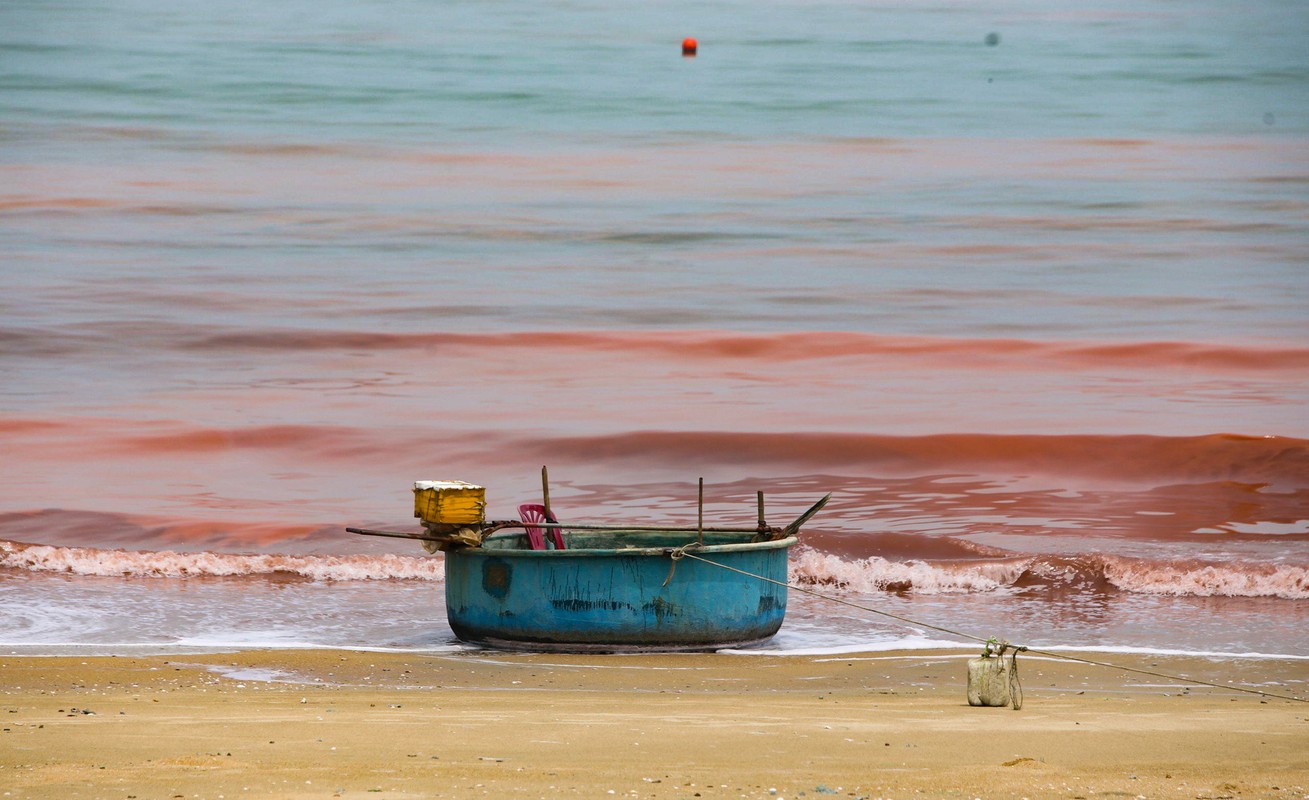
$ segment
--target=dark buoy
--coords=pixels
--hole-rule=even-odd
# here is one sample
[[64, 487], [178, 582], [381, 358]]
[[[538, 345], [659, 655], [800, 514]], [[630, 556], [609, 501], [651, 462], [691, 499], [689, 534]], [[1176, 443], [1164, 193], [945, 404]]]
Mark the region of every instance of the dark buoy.
[[985, 44], [992, 47], [997, 46], [1000, 42], [1000, 36], [997, 32], [992, 32], [987, 34], [984, 40]]
[[685, 57], [694, 57], [697, 55], [698, 43], [695, 38], [688, 37], [682, 41], [682, 55]]

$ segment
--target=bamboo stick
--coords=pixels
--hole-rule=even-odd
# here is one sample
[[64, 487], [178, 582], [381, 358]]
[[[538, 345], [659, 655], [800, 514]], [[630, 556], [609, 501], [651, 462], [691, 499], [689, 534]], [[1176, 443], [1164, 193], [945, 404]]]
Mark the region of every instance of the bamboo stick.
[[[702, 531], [706, 533], [758, 533], [758, 527], [718, 527], [665, 525], [656, 526], [617, 525], [595, 524], [556, 523], [546, 523], [529, 523], [534, 527], [574, 530], [650, 532], [666, 531], [675, 532], [695, 532]], [[504, 528], [515, 527], [524, 527], [525, 523], [515, 520], [499, 523], [493, 523], [498, 527]]]
[[363, 535], [424, 541], [443, 542], [449, 540], [442, 537], [434, 537], [400, 532], [396, 532], [372, 530], [347, 527], [345, 530], [350, 533]]
[[703, 536], [704, 532], [703, 517], [704, 493], [704, 480], [701, 476], [699, 479], [698, 504], [698, 526], [697, 524], [698, 536], [697, 538], [698, 544], [703, 545]]
[[547, 519], [554, 519], [551, 511], [550, 504], [548, 472], [547, 467], [543, 464], [541, 472], [542, 477], [543, 499], [544, 513]]
[[[698, 527], [669, 525], [652, 526], [590, 524], [534, 522], [526, 524], [518, 520], [493, 521], [482, 527], [500, 529], [525, 527], [529, 524], [533, 527], [555, 529], [625, 532], [697, 532], [702, 530], [706, 533], [759, 533], [756, 527]], [[346, 528], [347, 532], [369, 535], [387, 535], [402, 538], [428, 539], [423, 535], [350, 528]]]

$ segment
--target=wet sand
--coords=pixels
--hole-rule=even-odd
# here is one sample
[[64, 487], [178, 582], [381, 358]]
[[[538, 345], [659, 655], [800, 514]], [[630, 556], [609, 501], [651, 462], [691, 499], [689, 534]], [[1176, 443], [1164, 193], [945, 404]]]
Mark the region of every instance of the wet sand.
[[[1303, 798], [1309, 795], [1309, 704], [1178, 685], [1081, 665], [1030, 658], [1020, 662], [1026, 701], [1023, 710], [968, 707], [964, 695], [964, 653], [905, 653], [804, 657], [713, 655], [593, 656], [480, 653], [432, 654], [278, 650], [205, 655], [116, 657], [0, 657], [0, 792], [13, 798], [462, 797], [816, 798], [825, 797]], [[1268, 690], [1304, 695], [1309, 662], [1113, 656], [1116, 662], [1209, 680], [1263, 682]]]

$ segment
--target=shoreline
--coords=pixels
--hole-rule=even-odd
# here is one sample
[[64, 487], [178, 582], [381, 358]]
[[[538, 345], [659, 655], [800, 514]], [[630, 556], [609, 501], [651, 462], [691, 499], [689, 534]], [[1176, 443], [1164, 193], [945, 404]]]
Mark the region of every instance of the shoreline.
[[[964, 652], [946, 650], [774, 656], [722, 654], [563, 655], [476, 651], [433, 653], [332, 650], [249, 650], [206, 654], [107, 656], [0, 656], [0, 784], [9, 797], [640, 797], [644, 798], [949, 797], [1303, 798], [1309, 795], [1309, 704], [1173, 684], [1070, 662], [1020, 656], [1025, 708], [969, 708], [965, 699]], [[1122, 665], [1303, 695], [1309, 667], [1303, 660], [1246, 660], [1113, 654]]]
[[[121, 643], [95, 644], [0, 644], [0, 658], [151, 658], [220, 657], [226, 654], [271, 653], [346, 653], [438, 658], [486, 655], [552, 655], [549, 651], [503, 650], [456, 641], [452, 636], [449, 644], [430, 646], [354, 646], [325, 644], [229, 643], [189, 644]], [[675, 652], [620, 652], [591, 654], [599, 658], [670, 657], [676, 655], [820, 660], [850, 658], [859, 659], [929, 655], [935, 658], [967, 659], [979, 655], [981, 643], [934, 641], [920, 644], [902, 643], [822, 646], [787, 649], [768, 647], [726, 648], [715, 650]], [[1134, 660], [1175, 659], [1220, 662], [1305, 662], [1305, 694], [1309, 697], [1309, 655], [1291, 653], [1235, 652], [1125, 646], [1084, 646], [1044, 645], [1022, 654], [1023, 662], [1044, 660], [1087, 659], [1105, 662], [1112, 672], [1114, 659], [1122, 659], [1123, 667], [1135, 667]], [[574, 652], [557, 655], [582, 656], [586, 653]]]

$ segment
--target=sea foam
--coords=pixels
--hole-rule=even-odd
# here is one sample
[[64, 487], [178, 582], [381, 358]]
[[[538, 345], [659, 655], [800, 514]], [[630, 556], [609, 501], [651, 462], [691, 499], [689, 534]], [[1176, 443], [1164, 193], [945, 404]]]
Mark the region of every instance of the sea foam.
[[796, 583], [859, 592], [903, 592], [929, 594], [1051, 589], [1103, 590], [1110, 589], [1142, 594], [1209, 597], [1214, 596], [1309, 599], [1309, 566], [1238, 561], [1208, 563], [1192, 560], [1175, 561], [1092, 555], [1071, 557], [1033, 556], [1006, 559], [946, 562], [892, 561], [879, 557], [846, 559], [812, 550], [802, 550], [792, 559], [791, 576]]
[[[938, 594], [1042, 590], [1121, 591], [1151, 595], [1257, 597], [1309, 600], [1309, 566], [1233, 561], [1214, 563], [1087, 555], [1072, 557], [1038, 556], [954, 561], [890, 560], [877, 556], [853, 560], [806, 548], [798, 550], [791, 559], [790, 578], [795, 584], [842, 592], [897, 592], [930, 595]], [[444, 561], [437, 558], [394, 555], [306, 555], [122, 550], [42, 545], [0, 541], [0, 567], [30, 571], [109, 577], [183, 578], [196, 577], [291, 576], [323, 581], [412, 580], [437, 581], [444, 579]]]
[[31, 571], [107, 577], [222, 577], [272, 575], [291, 575], [313, 580], [441, 580], [444, 574], [442, 559], [393, 555], [325, 555], [235, 554], [209, 552], [183, 553], [168, 551], [140, 551], [37, 545], [0, 541], [0, 566]]

